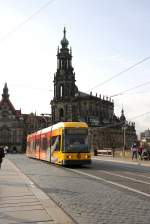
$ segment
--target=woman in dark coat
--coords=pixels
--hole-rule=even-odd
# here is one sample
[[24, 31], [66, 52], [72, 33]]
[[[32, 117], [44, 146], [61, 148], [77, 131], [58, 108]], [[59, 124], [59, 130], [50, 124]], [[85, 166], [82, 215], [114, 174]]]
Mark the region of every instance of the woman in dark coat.
[[2, 160], [5, 156], [4, 150], [3, 147], [0, 147], [0, 170], [1, 168]]

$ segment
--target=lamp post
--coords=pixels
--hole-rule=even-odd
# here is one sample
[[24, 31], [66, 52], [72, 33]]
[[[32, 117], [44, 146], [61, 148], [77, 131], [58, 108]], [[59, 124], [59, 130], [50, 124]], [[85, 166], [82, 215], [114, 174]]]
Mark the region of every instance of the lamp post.
[[123, 157], [125, 157], [125, 153], [126, 143], [126, 120], [125, 122], [122, 128], [123, 128]]

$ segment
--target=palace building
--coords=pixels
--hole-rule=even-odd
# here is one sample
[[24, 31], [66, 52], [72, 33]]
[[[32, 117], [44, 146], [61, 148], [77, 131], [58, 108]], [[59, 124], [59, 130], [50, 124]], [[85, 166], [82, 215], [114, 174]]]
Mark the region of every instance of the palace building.
[[38, 116], [34, 113], [26, 114], [22, 114], [21, 112], [21, 108], [20, 110], [16, 110], [9, 98], [7, 83], [6, 82], [3, 89], [2, 98], [0, 102], [0, 146], [7, 146], [9, 152], [24, 152], [26, 149], [26, 140], [27, 134], [31, 133], [40, 129], [46, 127], [51, 124], [51, 117], [49, 116], [42, 116], [44, 115]]
[[10, 100], [9, 97], [7, 84], [5, 83], [3, 90], [2, 98], [0, 102], [0, 145], [3, 146], [8, 146], [9, 149], [11, 145], [11, 150], [16, 152], [17, 151], [21, 151], [25, 140], [24, 137], [24, 125], [23, 120], [21, 114], [21, 110], [16, 110]]

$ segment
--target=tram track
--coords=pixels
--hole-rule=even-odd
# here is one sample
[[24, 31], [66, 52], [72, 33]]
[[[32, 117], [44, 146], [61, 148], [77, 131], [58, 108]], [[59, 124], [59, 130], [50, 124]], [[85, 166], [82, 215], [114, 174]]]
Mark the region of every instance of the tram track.
[[118, 171], [117, 167], [119, 167], [115, 164], [101, 163], [101, 161], [93, 161], [93, 163], [90, 169], [88, 168], [71, 169], [71, 171], [72, 171], [81, 175], [84, 175], [88, 177], [104, 183], [105, 184], [110, 184], [118, 188], [118, 187], [127, 191], [130, 191], [143, 196], [150, 198], [150, 172], [141, 170], [137, 172], [136, 168], [133, 165], [132, 169], [131, 167], [126, 167], [125, 165], [124, 169], [122, 165]]

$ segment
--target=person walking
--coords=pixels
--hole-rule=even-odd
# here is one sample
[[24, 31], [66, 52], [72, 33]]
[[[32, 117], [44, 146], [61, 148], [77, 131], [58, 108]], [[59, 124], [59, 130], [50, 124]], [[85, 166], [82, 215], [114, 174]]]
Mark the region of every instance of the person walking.
[[3, 147], [0, 147], [0, 170], [1, 168], [2, 161], [5, 156], [4, 150]]
[[142, 158], [142, 153], [144, 149], [143, 146], [140, 146], [138, 149], [138, 154], [141, 161]]
[[132, 144], [134, 145], [131, 147], [132, 157], [132, 161], [134, 158], [137, 159], [137, 149], [136, 144]]
[[4, 148], [4, 150], [5, 156], [8, 152], [8, 148], [7, 144]]

